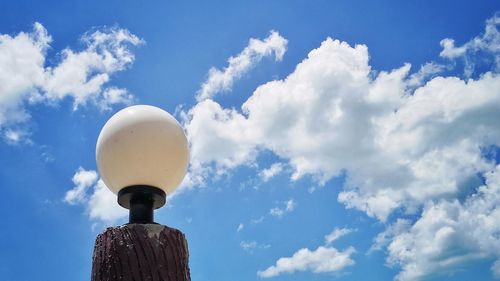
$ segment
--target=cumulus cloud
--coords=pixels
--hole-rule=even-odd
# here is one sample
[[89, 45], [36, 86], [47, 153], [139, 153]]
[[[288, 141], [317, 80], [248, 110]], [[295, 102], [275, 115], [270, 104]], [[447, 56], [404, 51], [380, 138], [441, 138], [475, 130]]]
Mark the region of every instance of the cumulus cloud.
[[269, 212], [270, 215], [280, 218], [284, 216], [286, 214], [291, 212], [295, 209], [296, 205], [295, 201], [293, 199], [289, 199], [288, 201], [283, 202], [283, 208], [277, 207], [272, 208]]
[[209, 71], [207, 80], [202, 84], [200, 89], [197, 94], [197, 100], [200, 101], [211, 98], [219, 92], [224, 91], [228, 91], [232, 88], [234, 81], [238, 79], [257, 64], [264, 57], [274, 55], [276, 61], [281, 61], [286, 50], [288, 41], [275, 31], [271, 31], [270, 35], [263, 40], [252, 38], [250, 39], [247, 47], [245, 47], [243, 51], [237, 55], [228, 59], [228, 66], [222, 70], [212, 67]]
[[[500, 78], [493, 72], [484, 73], [479, 79], [464, 81], [457, 77], [436, 77], [412, 91], [408, 91], [410, 67], [409, 63], [389, 72], [381, 71], [375, 77], [369, 63], [368, 48], [363, 45], [351, 46], [347, 43], [329, 38], [309, 54], [286, 79], [272, 81], [258, 87], [253, 94], [241, 107], [241, 111], [224, 108], [213, 100], [205, 100], [197, 104], [186, 113], [186, 128], [191, 145], [192, 168], [212, 166], [217, 173], [253, 162], [260, 151], [269, 150], [288, 162], [293, 171], [292, 181], [309, 174], [321, 184], [347, 171], [346, 190], [339, 195], [339, 201], [351, 208], [357, 208], [383, 221], [396, 209], [405, 206], [410, 211], [429, 199], [457, 195], [465, 183], [478, 179], [477, 174], [491, 169], [491, 163], [481, 156], [481, 147], [498, 143], [499, 135], [496, 131], [499, 110], [494, 107], [500, 101], [496, 90], [500, 85]], [[430, 67], [426, 72], [435, 73], [435, 67]]]
[[253, 248], [257, 247], [257, 242], [253, 241], [249, 242], [243, 241], [240, 243], [240, 247], [244, 249], [245, 250], [253, 249]]
[[500, 278], [500, 259], [497, 259], [492, 266], [491, 269], [495, 277], [496, 278]]
[[50, 46], [52, 39], [47, 30], [39, 23], [35, 23], [32, 32], [21, 32], [14, 36], [4, 34], [0, 34], [0, 131], [6, 139], [12, 142], [19, 142], [26, 133], [19, 138], [12, 134], [7, 135], [13, 128], [17, 131], [24, 131], [17, 128], [29, 120], [30, 116], [24, 105], [28, 103], [34, 104], [39, 103], [55, 104], [68, 97], [72, 99], [74, 109], [89, 102], [95, 103], [104, 111], [114, 104], [122, 103], [128, 104], [133, 100], [133, 96], [122, 89], [106, 86], [113, 74], [127, 68], [135, 59], [130, 47], [140, 45], [143, 41], [125, 29], [115, 28], [105, 28], [84, 34], [81, 39], [84, 49], [77, 51], [67, 48], [60, 52], [60, 61], [52, 66], [46, 66], [47, 50]]
[[409, 76], [407, 83], [408, 87], [418, 87], [422, 85], [430, 79], [428, 78], [430, 78], [443, 71], [448, 68], [444, 65], [435, 63], [436, 62], [428, 62], [430, 63], [426, 63], [420, 67], [419, 71]]
[[90, 219], [100, 221], [108, 225], [114, 224], [116, 222], [124, 219], [128, 217], [128, 211], [122, 207], [118, 205], [117, 198], [115, 194], [111, 192], [101, 179], [94, 185], [91, 195], [86, 203], [86, 206]]
[[5, 129], [2, 136], [6, 143], [10, 144], [11, 145], [17, 145], [22, 143], [31, 144], [32, 144], [31, 140], [29, 138], [30, 134], [31, 135], [29, 131], [23, 128], [14, 128], [10, 127], [7, 129]]
[[315, 273], [331, 273], [340, 271], [348, 266], [354, 265], [354, 260], [350, 257], [357, 251], [352, 247], [348, 247], [345, 251], [340, 251], [333, 247], [328, 246], [334, 241], [352, 232], [354, 230], [343, 228], [342, 229], [336, 228], [331, 233], [325, 236], [325, 246], [320, 246], [315, 250], [311, 250], [307, 248], [303, 248], [297, 251], [290, 257], [283, 257], [278, 259], [275, 264], [262, 271], [257, 272], [258, 277], [269, 278], [278, 276], [285, 273], [291, 274], [297, 271], [309, 271]]
[[243, 230], [244, 228], [244, 224], [242, 223], [240, 223], [237, 228], [237, 232], [239, 232]]
[[52, 39], [43, 26], [39, 23], [35, 23], [33, 29], [30, 33], [21, 32], [15, 36], [0, 34], [0, 129], [8, 125], [19, 123], [29, 119], [29, 115], [22, 106], [23, 101], [33, 93], [39, 85], [43, 85], [45, 78], [45, 53]]
[[[211, 99], [203, 100], [184, 113], [186, 130], [191, 144], [192, 172], [202, 178], [214, 173], [218, 175], [240, 166], [254, 164], [260, 152], [270, 151], [280, 158], [292, 170], [291, 181], [309, 176], [320, 186], [335, 176], [346, 175], [346, 181], [337, 199], [348, 208], [357, 209], [385, 223], [396, 219], [398, 224], [378, 237], [373, 249], [386, 247], [395, 249], [389, 251], [390, 263], [401, 268], [399, 280], [415, 280], [432, 273], [450, 269], [466, 260], [493, 256], [488, 250], [476, 243], [460, 252], [447, 251], [451, 247], [442, 243], [457, 243], [461, 238], [455, 234], [454, 223], [437, 233], [438, 228], [430, 228], [426, 237], [417, 226], [428, 217], [443, 218], [442, 225], [457, 219], [445, 217], [451, 213], [458, 214], [474, 205], [464, 205], [459, 199], [479, 188], [487, 174], [495, 169], [495, 162], [484, 155], [484, 148], [500, 146], [500, 132], [498, 122], [500, 118], [500, 77], [496, 65], [472, 78], [438, 75], [447, 67], [434, 63], [424, 64], [418, 72], [412, 74], [410, 63], [388, 71], [376, 71], [370, 67], [368, 48], [364, 45], [353, 45], [329, 38], [316, 48], [284, 79], [271, 81], [259, 86], [240, 108], [225, 108]], [[479, 50], [498, 61], [498, 14], [487, 21], [485, 32], [459, 48], [443, 42], [442, 57], [452, 59], [464, 58], [471, 63], [475, 62], [469, 53]], [[480, 219], [488, 215], [488, 209], [472, 208], [469, 223], [462, 231], [479, 229]], [[420, 254], [418, 241], [441, 237], [449, 237], [435, 242], [436, 255]], [[418, 220], [390, 218], [401, 215], [413, 214]], [[405, 246], [399, 251], [393, 242], [401, 238]], [[432, 257], [438, 262], [433, 267], [426, 264]], [[418, 268], [421, 272], [419, 276], [411, 268]], [[440, 258], [442, 252], [448, 259]], [[494, 273], [498, 266], [491, 266]], [[454, 50], [463, 47], [466, 51]]]
[[189, 110], [186, 128], [191, 145], [192, 170], [214, 163], [214, 169], [222, 171], [253, 162], [260, 149], [268, 149], [289, 162], [293, 170], [292, 179], [295, 180], [309, 174], [321, 184], [347, 170], [346, 190], [339, 195], [339, 200], [351, 208], [356, 208], [384, 221], [391, 212], [409, 202], [420, 204], [429, 199], [457, 194], [464, 183], [477, 177], [478, 172], [487, 170], [491, 165], [481, 157], [481, 146], [495, 143], [498, 135], [495, 131], [499, 111], [492, 108], [500, 97], [496, 93], [500, 80], [495, 73], [487, 73], [478, 80], [463, 81], [455, 77], [436, 77], [410, 94], [405, 90], [410, 65], [405, 65], [390, 72], [381, 72], [372, 80], [366, 45], [352, 46], [337, 40], [327, 39], [302, 62], [285, 80], [273, 81], [260, 86], [242, 106], [242, 114], [235, 109], [224, 109], [213, 100], [205, 100]]
[[255, 241], [241, 241], [240, 246], [243, 250], [250, 252], [255, 249], [267, 249], [271, 247], [271, 245], [267, 244], [260, 244]]
[[116, 195], [111, 192], [100, 178], [98, 178], [97, 172], [93, 170], [86, 170], [81, 167], [75, 172], [72, 180], [75, 185], [72, 189], [66, 192], [64, 199], [65, 202], [71, 205], [80, 204], [85, 206], [89, 219], [109, 225], [113, 224], [118, 221], [126, 218], [128, 214], [127, 210], [119, 206], [116, 200]]
[[374, 251], [381, 250], [387, 246], [397, 234], [401, 233], [409, 229], [411, 225], [411, 221], [406, 219], [398, 218], [395, 222], [387, 226], [384, 231], [378, 234], [375, 238], [373, 244], [368, 251], [367, 254], [371, 254]]
[[87, 191], [91, 186], [95, 184], [98, 178], [97, 173], [92, 170], [85, 170], [80, 166], [72, 178], [72, 180], [75, 185], [72, 189], [66, 192], [64, 199], [65, 202], [72, 205], [83, 202], [88, 200], [87, 195]]
[[413, 224], [406, 220], [399, 220], [376, 238], [377, 245], [387, 244], [388, 255], [387, 262], [391, 265], [400, 266], [402, 271], [396, 276], [396, 280], [407, 281], [418, 280], [435, 273], [452, 272], [467, 262], [488, 258], [497, 260], [492, 267], [493, 274], [498, 274], [497, 268], [500, 258], [500, 226], [498, 222], [500, 218], [500, 164], [492, 171], [484, 174], [486, 181], [485, 185], [479, 187], [476, 192], [470, 195], [462, 202], [457, 199], [449, 200], [442, 200], [427, 203], [424, 207], [421, 217]]
[[316, 250], [312, 251], [306, 248], [300, 249], [290, 257], [285, 257], [278, 259], [275, 265], [257, 273], [259, 277], [268, 278], [278, 276], [284, 273], [293, 273], [297, 271], [310, 271], [316, 273], [338, 272], [346, 267], [354, 264], [354, 262], [351, 258], [351, 255], [355, 252], [354, 248], [350, 247], [344, 251], [338, 251], [336, 248], [319, 246]]
[[440, 56], [451, 59], [462, 57], [468, 52], [476, 52], [482, 50], [486, 50], [492, 53], [498, 54], [500, 51], [500, 39], [499, 35], [498, 26], [500, 23], [500, 13], [496, 13], [493, 17], [487, 20], [486, 25], [485, 32], [480, 36], [476, 37], [460, 46], [455, 46], [455, 41], [450, 38], [443, 39], [440, 44], [443, 48], [440, 54]]
[[[367, 75], [369, 68], [366, 63], [364, 68], [355, 64], [367, 59], [366, 47], [360, 45], [353, 49], [345, 43], [328, 39], [320, 48], [311, 52], [308, 59], [298, 65], [296, 70], [285, 80], [273, 81], [260, 86], [242, 106], [243, 114], [236, 110], [222, 108], [216, 101], [208, 100], [202, 101], [188, 111], [185, 115], [187, 119], [186, 128], [191, 145], [192, 167], [194, 171], [211, 163], [215, 163], [215, 170], [219, 172], [253, 162], [259, 149], [269, 149], [285, 159], [289, 159], [295, 171], [292, 178], [297, 179], [308, 173], [313, 173], [323, 181], [338, 173], [342, 169], [326, 155], [320, 149], [322, 145], [330, 145], [332, 130], [327, 127], [323, 128], [315, 122], [325, 116], [327, 120], [341, 115], [340, 100], [328, 96], [334, 93], [331, 86], [347, 84], [343, 93], [356, 93], [355, 88], [361, 87], [368, 82]], [[341, 70], [351, 64], [355, 74]], [[338, 67], [339, 76], [334, 75], [334, 69]], [[365, 57], [359, 56], [358, 53], [365, 54]]]
[[[197, 179], [197, 183], [203, 183], [207, 177], [215, 172], [218, 175], [223, 174], [227, 169], [231, 169], [243, 164], [248, 163], [247, 161], [255, 158], [257, 152], [255, 146], [249, 137], [248, 140], [240, 135], [246, 133], [251, 134], [250, 130], [245, 132], [240, 124], [246, 122], [245, 117], [241, 115], [234, 109], [224, 109], [217, 103], [209, 99], [199, 103], [183, 114], [185, 121], [184, 125], [190, 145], [190, 178]], [[209, 165], [214, 162], [214, 169]]]
[[268, 181], [275, 176], [282, 172], [283, 168], [283, 164], [281, 163], [273, 163], [269, 168], [262, 170], [259, 174], [259, 175], [263, 182], [267, 182]]
[[325, 236], [325, 243], [326, 245], [330, 245], [330, 244], [344, 236], [349, 234], [354, 231], [353, 229], [345, 228], [335, 228], [332, 232]]
[[111, 110], [113, 105], [120, 104], [127, 105], [127, 106], [132, 104], [135, 98], [132, 94], [131, 94], [125, 89], [113, 87], [105, 89], [102, 93], [102, 98], [96, 102], [99, 107], [102, 111], [107, 111]]
[[265, 218], [266, 217], [262, 216], [260, 217], [255, 219], [251, 219], [250, 222], [252, 224], [259, 224], [263, 222]]
[[[474, 71], [475, 65], [479, 60], [482, 63], [489, 61], [496, 71], [500, 71], [500, 34], [498, 27], [500, 24], [500, 12], [497, 12], [493, 17], [487, 20], [485, 31], [482, 35], [474, 38], [460, 46], [455, 46], [455, 40], [450, 38], [446, 38], [441, 41], [440, 44], [443, 48], [439, 56], [452, 60], [457, 59], [463, 59], [465, 63], [465, 67], [464, 74], [468, 77], [472, 75]], [[477, 59], [480, 55], [481, 59]]]
[[[86, 48], [82, 51], [74, 51], [70, 49], [66, 49], [62, 51], [62, 61], [55, 67], [46, 69], [47, 75], [46, 81], [43, 86], [44, 93], [43, 98], [53, 101], [57, 101], [69, 96], [73, 98], [74, 109], [90, 100], [96, 101], [99, 103], [102, 99], [107, 98], [104, 102], [112, 104], [114, 102], [122, 103], [124, 94], [110, 94], [113, 88], [103, 91], [103, 85], [109, 81], [111, 75], [116, 72], [123, 70], [134, 61], [134, 56], [129, 47], [141, 44], [142, 40], [125, 29], [111, 28], [112, 29], [99, 30], [86, 34], [82, 37], [82, 41]], [[122, 96], [122, 99], [116, 99], [116, 96]]]

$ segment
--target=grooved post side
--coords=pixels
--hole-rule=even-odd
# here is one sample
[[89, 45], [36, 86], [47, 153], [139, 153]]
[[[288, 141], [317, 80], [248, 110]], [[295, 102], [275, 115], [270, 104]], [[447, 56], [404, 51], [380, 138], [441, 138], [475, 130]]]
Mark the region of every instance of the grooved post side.
[[101, 234], [97, 236], [94, 249], [93, 258], [91, 281], [190, 281], [190, 275], [188, 261], [189, 254], [186, 240], [184, 234], [179, 230], [156, 224], [129, 224], [121, 226], [108, 228]]

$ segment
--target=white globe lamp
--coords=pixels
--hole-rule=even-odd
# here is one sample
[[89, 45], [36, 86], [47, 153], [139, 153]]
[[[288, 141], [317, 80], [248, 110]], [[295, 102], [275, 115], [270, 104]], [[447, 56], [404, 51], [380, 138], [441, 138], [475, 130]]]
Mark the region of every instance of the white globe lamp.
[[109, 119], [102, 129], [98, 138], [96, 148], [96, 157], [98, 170], [104, 182], [111, 191], [118, 195], [118, 202], [121, 206], [130, 210], [130, 223], [153, 223], [153, 210], [161, 207], [165, 204], [166, 196], [174, 191], [182, 181], [186, 173], [189, 159], [189, 152], [187, 139], [182, 128], [172, 115], [157, 107], [146, 105], [134, 105], [126, 108], [118, 112]]

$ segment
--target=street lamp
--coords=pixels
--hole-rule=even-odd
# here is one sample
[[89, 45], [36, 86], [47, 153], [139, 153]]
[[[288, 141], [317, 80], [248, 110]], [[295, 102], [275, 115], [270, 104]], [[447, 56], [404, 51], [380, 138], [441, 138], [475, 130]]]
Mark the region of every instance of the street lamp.
[[166, 196], [174, 191], [185, 176], [188, 163], [188, 145], [186, 137], [179, 123], [167, 112], [159, 108], [146, 105], [137, 105], [123, 109], [110, 118], [101, 130], [96, 147], [96, 159], [99, 172], [106, 186], [118, 196], [118, 202], [121, 206], [130, 210], [129, 223], [153, 223], [153, 210], [162, 207], [165, 203]]
[[125, 108], [113, 115], [103, 127], [97, 140], [96, 153], [97, 166], [101, 177], [108, 188], [117, 195], [119, 205], [129, 210], [129, 223], [123, 226], [108, 228], [95, 239], [91, 281], [146, 280], [171, 281], [185, 281], [190, 280], [187, 243], [184, 234], [179, 230], [154, 223], [154, 211], [165, 204], [166, 196], [172, 193], [182, 181], [187, 171], [189, 152], [187, 139], [181, 126], [169, 113], [157, 107], [146, 105], [136, 105]]

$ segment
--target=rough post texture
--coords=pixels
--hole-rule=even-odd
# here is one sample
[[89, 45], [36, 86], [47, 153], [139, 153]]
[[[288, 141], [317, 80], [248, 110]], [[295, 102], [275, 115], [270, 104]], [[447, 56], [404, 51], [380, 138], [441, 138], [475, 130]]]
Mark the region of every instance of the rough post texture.
[[186, 240], [184, 234], [179, 230], [156, 224], [131, 224], [109, 228], [101, 234], [97, 236], [94, 249], [91, 281], [115, 281], [119, 280], [128, 281], [190, 281], [190, 275], [188, 263], [188, 249]]

